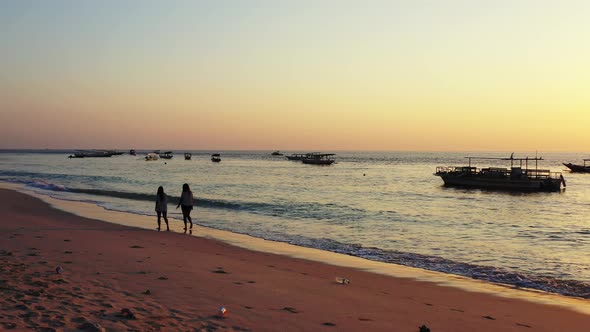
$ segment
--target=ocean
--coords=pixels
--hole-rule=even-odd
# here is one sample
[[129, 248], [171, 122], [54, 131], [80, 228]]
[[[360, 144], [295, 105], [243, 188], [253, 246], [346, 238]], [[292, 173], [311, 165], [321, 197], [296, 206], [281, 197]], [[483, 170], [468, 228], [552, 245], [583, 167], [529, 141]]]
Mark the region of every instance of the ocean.
[[[163, 186], [170, 198], [169, 215], [173, 223], [182, 224], [180, 211], [174, 208], [184, 182], [190, 185], [196, 199], [193, 221], [202, 226], [384, 262], [422, 268], [522, 288], [530, 288], [575, 297], [590, 298], [590, 174], [567, 173], [561, 162], [579, 163], [588, 155], [577, 153], [543, 153], [538, 167], [564, 173], [568, 188], [560, 192], [518, 193], [444, 187], [441, 179], [433, 175], [436, 166], [466, 166], [465, 156], [509, 157], [510, 152], [337, 152], [335, 164], [328, 166], [307, 165], [278, 156], [271, 156], [270, 151], [174, 151], [175, 157], [170, 160], [144, 161], [145, 151], [139, 151], [137, 156], [124, 155], [107, 158], [67, 159], [72, 151], [42, 150], [0, 150], [0, 181], [17, 183], [34, 192], [64, 200], [90, 202], [106, 209], [153, 216], [157, 186]], [[475, 166], [509, 167], [504, 161], [474, 161]], [[222, 163], [210, 162], [210, 153], [221, 153]], [[193, 152], [192, 160], [183, 160], [183, 152]], [[306, 151], [288, 151], [287, 153], [302, 153]], [[517, 152], [514, 157], [526, 157]]]

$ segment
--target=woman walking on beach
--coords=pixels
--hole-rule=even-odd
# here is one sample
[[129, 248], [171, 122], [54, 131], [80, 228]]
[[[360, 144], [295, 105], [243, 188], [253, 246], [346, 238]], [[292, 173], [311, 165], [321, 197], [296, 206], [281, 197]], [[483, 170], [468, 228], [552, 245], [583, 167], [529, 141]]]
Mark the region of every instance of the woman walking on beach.
[[184, 230], [187, 231], [187, 219], [190, 223], [190, 230], [193, 226], [192, 220], [190, 214], [193, 208], [193, 195], [187, 183], [185, 183], [182, 188], [182, 192], [180, 200], [176, 208], [181, 206], [182, 210], [184, 225]]
[[163, 217], [167, 227], [167, 231], [169, 231], [169, 225], [167, 217], [167, 208], [168, 200], [167, 196], [164, 192], [163, 186], [159, 186], [157, 192], [155, 207], [155, 210], [157, 214], [157, 221], [158, 225], [157, 230], [159, 231], [161, 228], [161, 217]]

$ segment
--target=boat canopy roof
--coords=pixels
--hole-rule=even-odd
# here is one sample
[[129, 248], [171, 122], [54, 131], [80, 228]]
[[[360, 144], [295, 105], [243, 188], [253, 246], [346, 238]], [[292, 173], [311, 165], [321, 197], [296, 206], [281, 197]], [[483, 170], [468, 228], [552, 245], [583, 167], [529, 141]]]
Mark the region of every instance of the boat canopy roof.
[[210, 155], [213, 157], [218, 157], [221, 155], [217, 153]]
[[521, 161], [526, 161], [545, 160], [541, 157], [528, 157], [522, 158], [506, 157], [487, 157], [471, 156], [467, 156], [466, 159], [473, 159], [492, 160], [505, 160], [510, 161], [508, 160]]

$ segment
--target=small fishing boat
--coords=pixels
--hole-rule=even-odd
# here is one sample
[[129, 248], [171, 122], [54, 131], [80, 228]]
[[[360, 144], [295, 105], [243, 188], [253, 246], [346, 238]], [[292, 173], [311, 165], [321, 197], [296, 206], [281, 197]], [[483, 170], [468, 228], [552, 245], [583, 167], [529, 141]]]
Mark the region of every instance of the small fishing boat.
[[184, 159], [187, 160], [191, 160], [192, 156], [192, 154], [187, 152], [185, 152], [184, 155]]
[[106, 150], [76, 150], [76, 152], [72, 155], [68, 156], [68, 158], [87, 158], [106, 157], [110, 157], [114, 154]]
[[563, 165], [567, 167], [572, 172], [577, 172], [590, 173], [590, 165], [587, 165], [587, 162], [590, 161], [590, 159], [583, 159], [583, 165], [578, 165], [570, 163], [563, 163]]
[[220, 154], [212, 154], [211, 157], [211, 161], [214, 162], [221, 162]]
[[154, 153], [149, 153], [145, 156], [145, 160], [148, 161], [155, 161], [159, 159], [159, 158], [158, 154]]
[[111, 156], [123, 155], [124, 152], [120, 151], [112, 150], [98, 150], [101, 151], [105, 151], [103, 152], [111, 154]]
[[[566, 186], [565, 180], [561, 173], [538, 168], [538, 162], [544, 158], [533, 157], [535, 158], [515, 158], [511, 157], [507, 158], [471, 157], [465, 157], [469, 159], [468, 166], [437, 167], [434, 175], [441, 177], [445, 186], [463, 187], [496, 190], [521, 191], [560, 191], [561, 185]], [[510, 161], [511, 165], [510, 169], [497, 167], [479, 168], [471, 166], [471, 159], [496, 160], [501, 160]], [[535, 168], [528, 168], [529, 161], [535, 161]], [[518, 166], [514, 164], [518, 161]]]
[[166, 151], [166, 152], [159, 154], [159, 157], [163, 159], [171, 159], [173, 158], [173, 154], [172, 151]]
[[135, 156], [136, 156], [136, 151], [133, 149], [132, 148], [129, 152], [130, 155]]
[[335, 161], [332, 156], [336, 155], [335, 154], [313, 153], [308, 153], [300, 160], [305, 164], [326, 165], [330, 165], [334, 163]]
[[283, 154], [278, 150], [273, 152], [272, 151], [271, 155], [276, 156], [283, 156]]

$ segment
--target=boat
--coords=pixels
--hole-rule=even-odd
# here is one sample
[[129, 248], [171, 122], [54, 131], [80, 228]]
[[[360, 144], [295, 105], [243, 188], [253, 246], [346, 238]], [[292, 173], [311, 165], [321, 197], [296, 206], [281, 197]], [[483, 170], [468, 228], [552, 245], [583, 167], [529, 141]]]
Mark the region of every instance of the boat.
[[288, 160], [295, 161], [300, 161], [308, 155], [309, 154], [292, 154], [289, 156], [285, 156]]
[[173, 158], [173, 154], [172, 151], [166, 151], [166, 152], [159, 154], [159, 157], [163, 159], [171, 159]]
[[308, 153], [300, 160], [305, 164], [325, 165], [329, 165], [335, 162], [335, 160], [331, 157], [335, 155], [335, 154], [313, 153]]
[[130, 155], [135, 156], [136, 156], [136, 151], [133, 149], [132, 148], [129, 152]]
[[187, 160], [191, 160], [192, 156], [192, 154], [187, 152], [185, 152], [184, 155], [184, 159]]
[[579, 172], [590, 173], [590, 165], [587, 165], [587, 162], [590, 161], [590, 159], [583, 159], [583, 165], [578, 165], [570, 163], [563, 163], [563, 165], [567, 167], [572, 172]]
[[148, 161], [155, 161], [159, 159], [159, 158], [158, 154], [154, 153], [149, 153], [145, 156], [145, 160]]
[[221, 162], [220, 154], [212, 154], [211, 157], [211, 161], [214, 162]]
[[[554, 172], [538, 168], [538, 161], [544, 159], [539, 157], [529, 158], [514, 158], [512, 155], [508, 158], [472, 157], [465, 157], [469, 159], [468, 166], [463, 166], [437, 167], [434, 175], [441, 177], [445, 186], [474, 188], [496, 190], [521, 191], [557, 191], [561, 190], [561, 185], [566, 186], [565, 180], [560, 172]], [[510, 161], [510, 168], [491, 167], [479, 169], [471, 165], [472, 159], [485, 160], [497, 160]], [[529, 168], [528, 161], [535, 162], [535, 168]]]
[[271, 155], [276, 156], [283, 156], [283, 154], [278, 150], [273, 152], [272, 151]]
[[114, 154], [106, 150], [76, 150], [76, 152], [72, 155], [68, 156], [68, 158], [87, 158], [106, 157], [110, 157]]
[[105, 151], [103, 152], [109, 153], [113, 156], [123, 155], [124, 152], [120, 151], [112, 150], [99, 150], [101, 151]]

